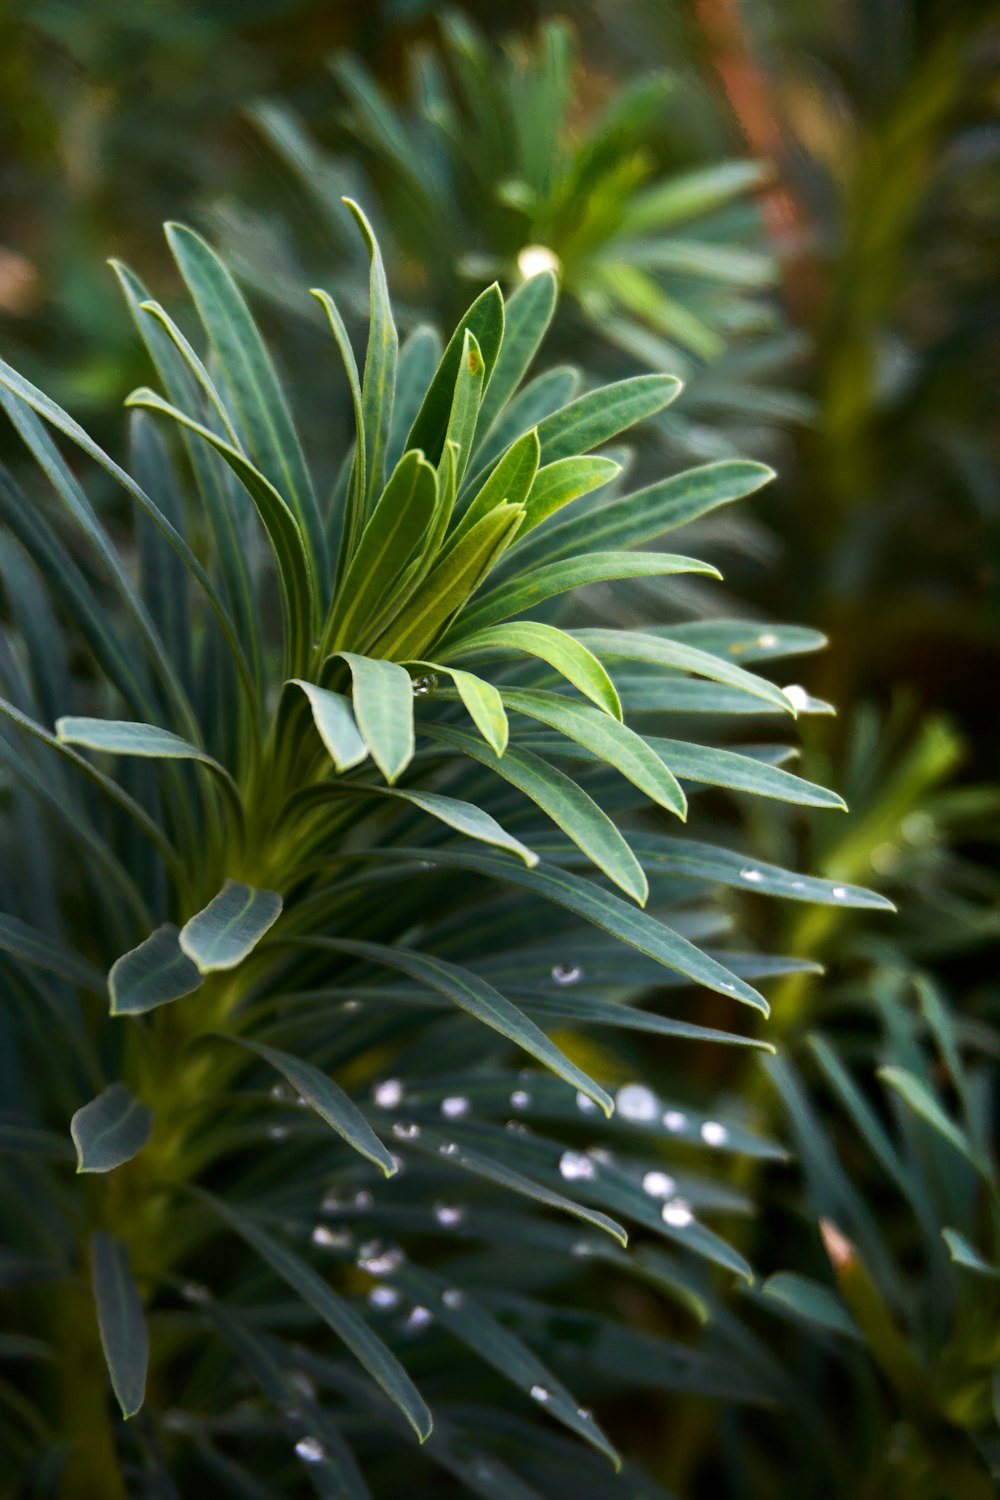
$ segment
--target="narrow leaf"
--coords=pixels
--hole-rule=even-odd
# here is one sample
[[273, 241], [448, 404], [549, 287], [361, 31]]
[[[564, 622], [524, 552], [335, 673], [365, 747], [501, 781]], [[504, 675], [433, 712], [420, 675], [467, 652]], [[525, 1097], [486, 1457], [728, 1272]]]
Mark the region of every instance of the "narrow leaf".
[[91, 1278], [101, 1342], [113, 1389], [123, 1415], [127, 1419], [139, 1413], [144, 1400], [148, 1360], [148, 1334], [143, 1307], [131, 1270], [126, 1245], [101, 1231], [92, 1234], [90, 1245]]

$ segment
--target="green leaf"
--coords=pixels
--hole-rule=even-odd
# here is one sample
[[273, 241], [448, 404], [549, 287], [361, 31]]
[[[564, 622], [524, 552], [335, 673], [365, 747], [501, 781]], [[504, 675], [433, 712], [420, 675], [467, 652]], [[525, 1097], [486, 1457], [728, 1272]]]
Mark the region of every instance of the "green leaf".
[[988, 1177], [988, 1166], [978, 1155], [968, 1137], [946, 1113], [925, 1082], [907, 1069], [891, 1066], [883, 1066], [876, 1070], [878, 1078], [903, 1098], [910, 1108], [955, 1149], [969, 1160], [981, 1174]]
[[861, 1331], [835, 1292], [829, 1287], [808, 1277], [792, 1272], [780, 1272], [769, 1276], [760, 1288], [761, 1296], [784, 1306], [796, 1317], [825, 1330], [857, 1340], [862, 1340]]
[[421, 449], [432, 464], [438, 464], [442, 455], [458, 376], [463, 357], [466, 329], [473, 334], [478, 344], [484, 368], [483, 385], [487, 387], [500, 350], [504, 327], [504, 303], [499, 287], [494, 283], [479, 296], [461, 320], [446, 348], [405, 444], [405, 449]]
[[410, 1378], [396, 1357], [372, 1331], [363, 1317], [331, 1288], [309, 1265], [252, 1221], [223, 1201], [193, 1188], [200, 1200], [211, 1206], [314, 1311], [345, 1344], [405, 1416], [422, 1443], [430, 1435], [432, 1428], [431, 1414]]
[[257, 889], [233, 880], [227, 880], [223, 888], [206, 906], [187, 921], [179, 934], [179, 946], [194, 963], [201, 974], [233, 968], [242, 963], [275, 922], [282, 911], [282, 897], [274, 891]]
[[642, 906], [648, 897], [648, 884], [641, 866], [618, 828], [589, 795], [567, 776], [521, 745], [508, 745], [502, 757], [462, 731], [435, 724], [425, 730], [431, 737], [453, 747], [492, 770], [535, 802], [612, 881]]
[[481, 442], [487, 437], [500, 414], [518, 389], [542, 341], [555, 309], [558, 292], [556, 277], [550, 272], [544, 272], [521, 284], [506, 303], [504, 332], [499, 354], [481, 405], [476, 441]]
[[538, 431], [542, 460], [547, 465], [563, 458], [586, 453], [628, 428], [663, 409], [678, 396], [682, 388], [682, 382], [672, 375], [649, 374], [634, 377], [588, 392], [541, 422]]
[[760, 183], [766, 169], [757, 161], [735, 160], [664, 178], [651, 187], [635, 195], [629, 200], [622, 222], [623, 233], [634, 234], [675, 225], [708, 213], [744, 194]]
[[386, 1177], [392, 1176], [397, 1169], [392, 1153], [385, 1147], [361, 1112], [344, 1090], [313, 1065], [288, 1053], [238, 1035], [217, 1033], [220, 1039], [234, 1042], [260, 1057], [283, 1075], [295, 1090], [330, 1127], [364, 1157], [380, 1168]]
[[69, 716], [56, 720], [57, 737], [61, 743], [79, 745], [103, 753], [155, 759], [194, 760], [210, 769], [239, 805], [239, 795], [229, 771], [205, 751], [170, 731], [157, 726], [138, 722]]
[[366, 471], [365, 416], [361, 383], [353, 350], [345, 324], [333, 298], [324, 290], [314, 287], [310, 293], [318, 300], [326, 315], [338, 347], [350, 388], [355, 420], [356, 438], [353, 458], [351, 491], [341, 539], [341, 553], [337, 573], [342, 571], [344, 560], [352, 555], [365, 522], [366, 506]]
[[182, 224], [166, 225], [167, 240], [225, 376], [258, 467], [289, 506], [304, 537], [318, 596], [324, 598], [329, 584], [329, 569], [321, 517], [301, 445], [283, 392], [265, 346], [244, 299], [230, 273], [206, 241]]
[[683, 818], [687, 808], [686, 798], [676, 778], [659, 756], [640, 736], [616, 719], [561, 695], [532, 689], [507, 688], [503, 692], [505, 706], [548, 725], [593, 752], [659, 805]]
[[[589, 553], [530, 570], [500, 585], [474, 602], [453, 627], [445, 643], [450, 650], [457, 650], [466, 636], [504, 619], [522, 613], [545, 599], [572, 589], [603, 581], [684, 573], [695, 573], [717, 578], [721, 576], [715, 568], [690, 557], [665, 553], [614, 552], [610, 553]], [[609, 638], [633, 633], [606, 631], [572, 632], [589, 647], [592, 637]], [[699, 653], [708, 660], [707, 653]]]
[[491, 815], [472, 803], [434, 792], [411, 789], [376, 789], [380, 794], [400, 798], [470, 838], [506, 850], [522, 860], [530, 867], [539, 861], [533, 851], [503, 828]]
[[148, 1334], [143, 1307], [130, 1267], [127, 1246], [102, 1231], [95, 1231], [90, 1242], [91, 1278], [101, 1342], [113, 1389], [124, 1418], [128, 1419], [139, 1412], [144, 1400], [148, 1361]]
[[951, 1260], [976, 1274], [1000, 1280], [1000, 1265], [991, 1264], [981, 1255], [963, 1234], [951, 1227], [945, 1227], [940, 1231], [947, 1246]]
[[622, 720], [621, 704], [615, 687], [600, 661], [573, 637], [554, 627], [542, 623], [518, 621], [487, 628], [463, 639], [462, 652], [494, 650], [503, 655], [524, 654], [547, 662], [602, 710], [617, 720]]
[[343, 939], [332, 939], [323, 944], [398, 970], [446, 997], [487, 1026], [503, 1035], [595, 1102], [607, 1116], [614, 1110], [610, 1096], [546, 1037], [539, 1027], [492, 986], [478, 976], [437, 956], [402, 948]]
[[102, 995], [106, 988], [106, 979], [101, 971], [50, 934], [41, 932], [18, 919], [0, 912], [0, 949], [25, 962], [57, 974], [71, 983], [82, 986]]
[[350, 699], [343, 695], [300, 679], [292, 679], [286, 686], [299, 687], [308, 699], [316, 728], [333, 761], [336, 772], [342, 773], [362, 763], [368, 756], [369, 750], [357, 727]]
[[410, 665], [427, 668], [431, 673], [439, 673], [450, 677], [463, 704], [487, 743], [498, 756], [503, 756], [508, 743], [509, 727], [500, 692], [493, 684], [469, 672], [431, 662], [417, 662]]
[[386, 465], [393, 466], [403, 454], [405, 441], [436, 370], [442, 354], [440, 338], [435, 328], [425, 324], [417, 326], [404, 342], [399, 355], [395, 398]]
[[502, 503], [520, 504], [526, 501], [538, 468], [539, 447], [536, 429], [532, 428], [512, 444], [493, 469], [488, 478], [475, 495], [461, 519], [448, 538], [448, 551], [469, 532], [476, 523]]
[[374, 760], [389, 784], [394, 783], [410, 762], [414, 753], [413, 688], [409, 673], [396, 662], [372, 658], [347, 651], [338, 651], [337, 655], [346, 662], [351, 672], [353, 685], [353, 709], [358, 728]]
[[621, 472], [621, 465], [606, 457], [568, 457], [549, 464], [538, 471], [526, 501], [526, 514], [522, 534], [534, 528], [562, 507], [608, 483]]
[[647, 741], [677, 776], [691, 781], [743, 791], [802, 805], [846, 810], [846, 804], [837, 794], [804, 779], [757, 760], [751, 756], [733, 751], [657, 737], [648, 737]]
[[372, 228], [358, 204], [348, 197], [344, 202], [355, 218], [365, 239], [371, 261], [369, 335], [362, 392], [366, 487], [367, 494], [366, 511], [370, 513], [383, 487], [395, 389], [398, 343], [383, 263]]
[[76, 1149], [78, 1173], [103, 1173], [111, 1171], [136, 1156], [148, 1142], [152, 1130], [153, 1114], [149, 1107], [136, 1099], [124, 1084], [117, 1082], [110, 1085], [99, 1095], [74, 1113], [70, 1123], [70, 1131]]
[[513, 398], [499, 417], [477, 455], [478, 468], [466, 487], [471, 493], [478, 489], [499, 457], [518, 439], [544, 419], [563, 407], [574, 395], [580, 384], [580, 372], [573, 366], [557, 366], [530, 380]]
[[[711, 653], [670, 637], [624, 630], [587, 629], [572, 632], [576, 637], [603, 660], [608, 657], [642, 661], [676, 670], [691, 672], [742, 690], [766, 701], [794, 715], [794, 705], [771, 683]], [[680, 626], [673, 633], [680, 634]]]
[[866, 888], [803, 875], [734, 851], [689, 840], [657, 835], [644, 835], [637, 839], [636, 846], [645, 862], [674, 876], [688, 876], [754, 892], [758, 894], [845, 907], [891, 912], [896, 909], [888, 899]]
[[201, 986], [202, 976], [194, 963], [180, 947], [178, 929], [170, 924], [163, 924], [138, 946], [117, 959], [108, 975], [111, 1015], [142, 1013], [190, 994]]
[[452, 443], [455, 451], [455, 486], [457, 490], [468, 463], [475, 431], [484, 379], [485, 367], [478, 343], [470, 329], [466, 329], [445, 438], [445, 452]]

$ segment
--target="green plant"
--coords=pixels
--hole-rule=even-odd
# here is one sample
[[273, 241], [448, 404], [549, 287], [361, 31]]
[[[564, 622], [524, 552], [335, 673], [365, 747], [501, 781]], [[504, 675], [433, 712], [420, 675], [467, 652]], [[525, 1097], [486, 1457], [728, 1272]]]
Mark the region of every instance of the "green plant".
[[[614, 1460], [614, 1448], [563, 1378], [600, 1403], [664, 1378], [735, 1400], [754, 1399], [753, 1380], [673, 1338], [610, 1315], [601, 1275], [680, 1295], [698, 1260], [749, 1277], [747, 1263], [702, 1218], [739, 1203], [711, 1174], [713, 1152], [775, 1153], [732, 1115], [687, 1110], [637, 1081], [628, 1036], [767, 1047], [753, 1036], [703, 1025], [698, 990], [767, 1011], [752, 983], [804, 962], [701, 946], [722, 928], [711, 891], [727, 885], [838, 905], [886, 906], [863, 889], [804, 877], [660, 829], [688, 810], [683, 781], [829, 807], [840, 799], [781, 770], [773, 746], [736, 750], [639, 735], [625, 725], [610, 660], [623, 693], [713, 712], [795, 709], [781, 689], [737, 662], [801, 648], [803, 632], [725, 624], [567, 631], [549, 622], [555, 600], [585, 584], [713, 569], [647, 546], [681, 523], [757, 489], [770, 471], [745, 460], [710, 464], [619, 497], [617, 463], [591, 452], [677, 395], [676, 378], [644, 374], [538, 410], [546, 373], [526, 379], [556, 302], [552, 276], [533, 277], [506, 303], [495, 285], [476, 298], [445, 348], [423, 327], [398, 348], [380, 254], [364, 214], [351, 205], [371, 257], [371, 321], [362, 374], [332, 297], [317, 292], [349, 378], [358, 438], [327, 501], [319, 501], [276, 370], [233, 279], [207, 242], [179, 225], [167, 237], [209, 342], [208, 364], [126, 267], [115, 271], [166, 394], [134, 392], [127, 471], [31, 383], [0, 362], [1, 404], [53, 489], [60, 511], [0, 481], [4, 595], [0, 916], [4, 1286], [0, 1442], [18, 1495], [298, 1494], [436, 1493], [405, 1437], [415, 1432], [426, 1457], [472, 1494], [611, 1493], [611, 1471], [533, 1417], [534, 1408]], [[97, 512], [49, 429], [114, 476], [137, 513]], [[673, 985], [695, 986], [681, 1018], [644, 1007]], [[594, 1073], [621, 1084], [605, 1147], [584, 1148], [615, 1101]], [[111, 1422], [101, 1347], [127, 1423]], [[626, 1257], [623, 1217], [639, 1229], [641, 1250]]]

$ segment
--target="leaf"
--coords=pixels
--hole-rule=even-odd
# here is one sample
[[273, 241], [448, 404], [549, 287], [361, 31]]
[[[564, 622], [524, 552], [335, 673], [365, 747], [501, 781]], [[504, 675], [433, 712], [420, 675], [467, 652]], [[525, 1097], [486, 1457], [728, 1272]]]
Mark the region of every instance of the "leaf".
[[392, 1176], [397, 1169], [394, 1157], [377, 1136], [361, 1112], [344, 1090], [315, 1066], [290, 1054], [245, 1037], [229, 1033], [215, 1033], [220, 1039], [234, 1042], [260, 1057], [283, 1075], [295, 1090], [326, 1123], [364, 1157], [380, 1168], [386, 1177]]
[[173, 222], [165, 227], [168, 243], [220, 363], [258, 467], [287, 502], [304, 536], [319, 598], [325, 597], [329, 570], [321, 518], [302, 448], [283, 392], [265, 346], [244, 299], [228, 270], [206, 241], [185, 226]]
[[110, 1014], [117, 1015], [142, 1013], [192, 993], [201, 986], [202, 976], [194, 963], [180, 947], [178, 929], [170, 924], [163, 924], [137, 947], [118, 958], [110, 970], [107, 981], [110, 998]]
[[225, 1202], [199, 1190], [192, 1189], [201, 1201], [205, 1202], [245, 1240], [282, 1280], [286, 1282], [340, 1338], [405, 1416], [422, 1443], [432, 1431], [431, 1414], [410, 1378], [396, 1357], [372, 1331], [363, 1317], [341, 1297], [304, 1261], [252, 1221]]
[[682, 388], [682, 382], [672, 375], [651, 374], [633, 377], [586, 393], [542, 421], [538, 429], [542, 460], [547, 465], [563, 458], [588, 452], [619, 433], [661, 410], [678, 396]]
[[633, 234], [675, 225], [710, 212], [759, 184], [766, 171], [759, 162], [734, 160], [663, 178], [651, 187], [631, 197], [623, 217], [623, 232]]
[[[701, 574], [717, 578], [721, 576], [715, 568], [690, 557], [665, 553], [614, 552], [610, 553], [588, 553], [528, 571], [500, 585], [473, 603], [452, 629], [444, 642], [450, 650], [457, 650], [467, 634], [477, 633], [489, 625], [525, 611], [545, 599], [572, 589], [603, 581], [684, 573]], [[627, 636], [632, 632], [605, 631], [574, 632], [575, 637], [590, 646], [592, 637]], [[699, 653], [708, 661], [707, 653]]]
[[975, 1248], [963, 1234], [951, 1227], [945, 1227], [940, 1231], [946, 1244], [952, 1261], [977, 1274], [1000, 1280], [1000, 1266], [988, 1262]]
[[463, 704], [485, 740], [498, 757], [503, 755], [508, 744], [509, 725], [500, 692], [493, 684], [469, 672], [435, 663], [418, 663], [411, 663], [421, 668], [425, 666], [433, 673], [439, 673], [450, 677]]
[[746, 754], [657, 737], [648, 737], [647, 741], [677, 776], [691, 781], [743, 791], [802, 805], [846, 810], [846, 805], [837, 794], [804, 779], [763, 763]]
[[538, 468], [539, 447], [536, 429], [532, 428], [511, 445], [493, 469], [483, 485], [479, 488], [458, 524], [449, 536], [447, 546], [448, 551], [466, 535], [477, 522], [503, 502], [520, 504], [526, 501]]
[[468, 463], [475, 430], [484, 379], [485, 367], [478, 343], [470, 329], [466, 329], [444, 444], [445, 453], [453, 443], [455, 459], [455, 486], [457, 490]]
[[447, 997], [472, 1016], [510, 1040], [595, 1102], [609, 1116], [614, 1108], [610, 1096], [546, 1037], [539, 1027], [487, 982], [471, 972], [434, 955], [416, 952], [410, 949], [338, 938], [324, 941], [324, 945], [394, 968]]
[[779, 1272], [768, 1277], [760, 1288], [762, 1297], [782, 1305], [798, 1318], [832, 1332], [860, 1341], [862, 1335], [856, 1323], [832, 1289], [817, 1281], [794, 1272]]
[[111, 1171], [136, 1156], [148, 1142], [152, 1130], [153, 1114], [149, 1107], [135, 1098], [124, 1084], [116, 1081], [73, 1114], [70, 1124], [70, 1130], [77, 1154], [77, 1173], [103, 1173]]
[[390, 856], [395, 860], [411, 858], [446, 867], [465, 869], [524, 888], [569, 910], [659, 962], [711, 990], [730, 995], [767, 1015], [770, 1010], [762, 996], [665, 924], [627, 904], [599, 886], [556, 867], [544, 865], [531, 870], [500, 856], [429, 848], [406, 850], [394, 846]]
[[526, 513], [522, 534], [526, 533], [567, 504], [607, 484], [621, 472], [622, 465], [607, 457], [568, 457], [548, 464], [538, 471], [526, 501]]
[[502, 693], [506, 707], [547, 724], [593, 752], [659, 805], [683, 818], [687, 808], [686, 798], [676, 778], [659, 756], [640, 736], [616, 719], [558, 694], [531, 689], [508, 688]]
[[353, 684], [353, 709], [358, 728], [373, 758], [389, 784], [394, 783], [410, 762], [414, 752], [413, 689], [409, 673], [394, 661], [375, 659], [348, 651], [338, 651], [337, 655], [346, 662], [351, 672]]
[[907, 1069], [891, 1066], [883, 1066], [876, 1070], [877, 1076], [903, 1098], [909, 1107], [956, 1150], [968, 1159], [981, 1174], [988, 1177], [988, 1166], [978, 1155], [968, 1137], [949, 1117], [924, 1081]]
[[342, 773], [362, 763], [368, 756], [369, 750], [357, 727], [350, 699], [343, 695], [299, 679], [292, 679], [285, 685], [299, 687], [308, 699], [316, 728], [333, 761], [336, 772]]
[[369, 335], [363, 383], [363, 432], [367, 497], [367, 511], [371, 510], [383, 487], [395, 389], [398, 341], [382, 259], [371, 225], [358, 204], [348, 197], [344, 202], [355, 218], [365, 239], [371, 262], [369, 299], [370, 305]]
[[153, 725], [130, 721], [64, 716], [56, 721], [57, 736], [61, 743], [79, 745], [104, 753], [158, 759], [192, 760], [207, 766], [239, 802], [239, 796], [229, 772], [205, 751], [172, 732]]
[[127, 1247], [120, 1241], [100, 1231], [95, 1231], [90, 1240], [91, 1280], [102, 1347], [114, 1392], [125, 1420], [137, 1414], [144, 1401], [148, 1361], [148, 1333], [142, 1303], [130, 1268]]
[[894, 905], [878, 893], [856, 886], [799, 874], [734, 851], [689, 840], [657, 835], [645, 835], [637, 839], [637, 847], [644, 861], [667, 872], [672, 876], [690, 877], [753, 891], [758, 894], [822, 904], [890, 912], [895, 910]]
[[421, 449], [432, 464], [438, 464], [441, 458], [459, 370], [463, 357], [466, 329], [473, 334], [478, 344], [484, 368], [483, 387], [487, 387], [500, 350], [504, 326], [504, 305], [499, 287], [494, 283], [481, 294], [464, 315], [449, 342], [405, 443], [405, 449]]
[[538, 857], [531, 849], [505, 830], [491, 815], [472, 803], [434, 792], [414, 789], [386, 789], [377, 789], [381, 794], [400, 798], [470, 838], [506, 850], [521, 859], [529, 867], [538, 863]]
[[556, 277], [550, 272], [544, 272], [521, 284], [506, 303], [504, 332], [499, 354], [481, 405], [477, 436], [478, 443], [486, 438], [506, 405], [518, 389], [543, 339], [555, 308], [558, 292]]
[[441, 358], [441, 343], [436, 329], [423, 323], [415, 328], [402, 345], [397, 370], [396, 393], [387, 456], [387, 465], [391, 468], [403, 454], [405, 441]]
[[527, 621], [516, 621], [485, 629], [463, 640], [462, 651], [496, 650], [505, 655], [512, 653], [533, 656], [548, 663], [601, 709], [619, 722], [622, 718], [621, 705], [614, 685], [600, 661], [573, 637], [550, 625]]
[[794, 706], [775, 685], [711, 653], [672, 638], [681, 633], [683, 627], [672, 628], [672, 636], [668, 638], [657, 634], [605, 629], [587, 629], [572, 632], [576, 637], [603, 660], [607, 657], [644, 661], [651, 664], [694, 673], [742, 690], [765, 700], [794, 715]]
[[228, 879], [222, 889], [206, 906], [187, 921], [179, 934], [179, 946], [194, 963], [201, 974], [234, 968], [244, 960], [276, 921], [282, 910], [282, 897], [274, 891], [259, 889]]
[[523, 746], [509, 745], [502, 757], [463, 732], [443, 725], [435, 725], [425, 730], [431, 737], [453, 747], [487, 767], [516, 787], [537, 804], [610, 879], [640, 905], [644, 905], [648, 895], [648, 885], [641, 866], [618, 828], [589, 795], [567, 776]]
[[101, 971], [50, 934], [41, 932], [16, 918], [0, 912], [0, 949], [25, 962], [57, 974], [71, 983], [82, 986], [99, 994], [104, 994], [106, 987], [105, 977]]

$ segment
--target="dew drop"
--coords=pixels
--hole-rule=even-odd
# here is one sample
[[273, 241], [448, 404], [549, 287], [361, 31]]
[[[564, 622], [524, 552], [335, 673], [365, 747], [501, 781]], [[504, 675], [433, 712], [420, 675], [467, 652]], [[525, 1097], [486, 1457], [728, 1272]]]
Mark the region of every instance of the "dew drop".
[[343, 1001], [341, 1009], [347, 1012], [356, 1012], [362, 1009], [363, 1002], [359, 999], [355, 998], [348, 998]]
[[598, 1146], [591, 1146], [587, 1148], [587, 1153], [593, 1161], [603, 1165], [610, 1165], [613, 1161], [613, 1157], [611, 1152], [605, 1148]]
[[390, 1309], [398, 1305], [400, 1298], [400, 1293], [396, 1288], [388, 1285], [379, 1285], [372, 1288], [368, 1294], [369, 1305], [379, 1309]]
[[450, 1309], [455, 1310], [461, 1307], [464, 1303], [465, 1298], [463, 1290], [456, 1288], [448, 1288], [442, 1294], [442, 1303]]
[[411, 1310], [405, 1321], [405, 1328], [410, 1331], [419, 1331], [429, 1326], [433, 1320], [433, 1316], [429, 1309], [421, 1305], [415, 1305]]
[[285, 1101], [288, 1097], [288, 1091], [281, 1083], [275, 1083], [270, 1089], [269, 1093], [271, 1098], [276, 1101]]
[[440, 1110], [443, 1115], [448, 1118], [458, 1118], [465, 1115], [469, 1111], [470, 1101], [465, 1096], [448, 1096], [441, 1101]]
[[401, 1081], [397, 1079], [387, 1079], [377, 1084], [373, 1091], [373, 1098], [376, 1105], [381, 1108], [389, 1109], [397, 1107], [403, 1099], [403, 1087]]
[[389, 1276], [399, 1269], [405, 1258], [402, 1250], [395, 1246], [384, 1250], [370, 1246], [363, 1247], [356, 1262], [358, 1268], [377, 1278]]
[[568, 1150], [562, 1154], [559, 1163], [559, 1171], [564, 1180], [571, 1181], [592, 1179], [595, 1174], [595, 1166], [593, 1160], [584, 1153]]
[[616, 1096], [616, 1109], [624, 1119], [635, 1122], [651, 1121], [655, 1119], [658, 1111], [657, 1098], [650, 1088], [640, 1084], [629, 1084], [618, 1090]]
[[413, 679], [412, 686], [413, 692], [415, 696], [422, 696], [434, 691], [438, 686], [438, 679], [436, 674], [431, 673], [423, 675]]
[[528, 1125], [524, 1122], [520, 1120], [509, 1119], [505, 1123], [504, 1128], [511, 1133], [526, 1134], [530, 1133]]
[[533, 1384], [530, 1389], [530, 1394], [533, 1399], [541, 1403], [547, 1402], [550, 1398], [550, 1393], [547, 1388], [539, 1384]]
[[779, 643], [778, 636], [771, 632], [766, 632], [759, 635], [757, 639], [758, 646], [764, 649], [774, 649]]
[[804, 711], [807, 707], [810, 700], [808, 692], [800, 685], [795, 683], [785, 686], [782, 690], [785, 696], [798, 712]]
[[645, 1192], [656, 1198], [668, 1198], [674, 1191], [676, 1187], [676, 1181], [668, 1174], [659, 1170], [652, 1170], [645, 1173], [642, 1180], [642, 1186]]
[[325, 1225], [319, 1224], [312, 1229], [310, 1238], [313, 1245], [322, 1249], [346, 1251], [352, 1249], [353, 1239], [347, 1230], [334, 1230]]
[[302, 1461], [307, 1463], [316, 1464], [324, 1462], [327, 1456], [326, 1451], [322, 1444], [314, 1436], [306, 1436], [298, 1440], [295, 1446], [295, 1452]]
[[834, 898], [840, 900], [846, 899], [848, 892], [843, 886], [834, 886], [831, 893]]
[[704, 1122], [700, 1128], [700, 1136], [705, 1143], [712, 1146], [721, 1146], [728, 1140], [728, 1130], [724, 1125], [716, 1121], [710, 1120]]
[[204, 1303], [210, 1300], [210, 1294], [208, 1288], [202, 1284], [190, 1282], [183, 1286], [181, 1296], [188, 1302], [194, 1304]]
[[434, 1216], [438, 1224], [445, 1228], [454, 1228], [464, 1219], [464, 1210], [460, 1205], [440, 1204], [434, 1207]]
[[675, 1110], [667, 1110], [662, 1117], [662, 1122], [665, 1128], [672, 1132], [682, 1131], [688, 1125], [687, 1117], [683, 1112]]
[[594, 1414], [592, 1410], [581, 1406], [577, 1408], [577, 1417], [586, 1421], [590, 1421], [594, 1419]]
[[569, 986], [577, 983], [584, 978], [584, 971], [580, 966], [574, 965], [570, 966], [556, 965], [551, 970], [551, 976], [554, 982], [562, 986]]
[[751, 867], [744, 867], [739, 871], [740, 878], [749, 883], [755, 884], [760, 882], [764, 879], [761, 871]]
[[666, 1225], [676, 1228], [686, 1228], [693, 1222], [693, 1214], [689, 1204], [683, 1198], [673, 1198], [664, 1203], [661, 1213], [661, 1218]]
[[576, 1104], [578, 1109], [584, 1113], [591, 1113], [596, 1111], [598, 1107], [594, 1100], [581, 1091], [577, 1091], [576, 1096]]
[[412, 1140], [417, 1139], [420, 1135], [420, 1128], [417, 1123], [410, 1121], [395, 1121], [392, 1126], [393, 1135], [399, 1139], [404, 1140]]
[[305, 1372], [300, 1370], [290, 1370], [286, 1376], [288, 1384], [300, 1394], [310, 1400], [315, 1399], [317, 1393], [315, 1384], [311, 1377]]
[[356, 1192], [353, 1201], [353, 1207], [358, 1210], [366, 1210], [371, 1208], [373, 1204], [373, 1197], [370, 1191], [366, 1189], [361, 1189]]
[[531, 1097], [529, 1093], [524, 1090], [515, 1090], [510, 1097], [510, 1103], [513, 1108], [520, 1110], [527, 1109], [531, 1103]]
[[320, 1206], [320, 1211], [325, 1214], [330, 1215], [337, 1213], [344, 1206], [341, 1199], [335, 1190], [331, 1189], [326, 1192], [321, 1201]]
[[289, 1133], [287, 1125], [276, 1124], [269, 1127], [268, 1134], [270, 1139], [274, 1141], [280, 1141], [286, 1139]]
[[447, 1156], [452, 1156], [457, 1155], [459, 1149], [457, 1144], [453, 1142], [446, 1142], [439, 1145], [439, 1154]]

